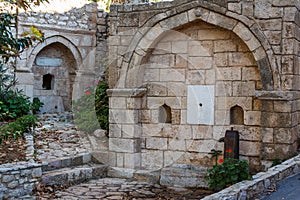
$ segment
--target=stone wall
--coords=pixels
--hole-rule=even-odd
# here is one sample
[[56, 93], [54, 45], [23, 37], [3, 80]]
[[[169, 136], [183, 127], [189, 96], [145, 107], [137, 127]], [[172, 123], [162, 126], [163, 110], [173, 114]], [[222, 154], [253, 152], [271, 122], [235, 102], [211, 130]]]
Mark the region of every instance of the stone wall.
[[98, 10], [97, 24], [96, 41], [96, 52], [95, 63], [96, 61], [95, 72], [96, 78], [101, 80], [102, 79], [107, 75], [106, 72], [106, 67], [108, 63], [109, 59], [108, 58], [108, 54], [107, 39], [109, 35], [108, 33], [109, 29], [108, 22], [108, 13], [106, 13], [102, 10]]
[[24, 162], [17, 162], [19, 163], [2, 164], [0, 170], [0, 199], [5, 198], [13, 199], [30, 194], [32, 194], [36, 184], [42, 176], [42, 166], [43, 165], [39, 164]]
[[[41, 112], [61, 112], [71, 110], [71, 102], [82, 95], [85, 87], [96, 79], [102, 79], [105, 71], [104, 61], [106, 56], [107, 48], [104, 41], [107, 36], [107, 25], [106, 20], [107, 14], [103, 11], [98, 9], [96, 3], [91, 3], [79, 8], [74, 8], [64, 12], [44, 13], [43, 11], [22, 13], [18, 16], [19, 27], [18, 28], [19, 34], [27, 30], [33, 25], [42, 30], [45, 36], [45, 41], [36, 44], [23, 53], [17, 61], [17, 77], [19, 81], [18, 87], [22, 89], [29, 97], [37, 97], [46, 104]], [[47, 74], [53, 75], [53, 87], [48, 90], [42, 87], [43, 76]], [[55, 60], [60, 60], [59, 64], [55, 66], [51, 64]], [[39, 64], [37, 59], [44, 59], [45, 64]]]
[[[35, 91], [41, 84], [41, 76], [47, 72], [64, 74], [62, 82], [71, 85], [67, 96], [56, 91], [65, 102], [79, 97], [87, 84], [95, 78], [102, 78], [105, 74], [108, 65], [110, 105], [110, 122], [109, 161], [111, 166], [135, 169], [159, 169], [174, 165], [193, 165], [207, 167], [213, 164], [209, 154], [211, 149], [223, 150], [223, 144], [217, 141], [223, 136], [226, 130], [232, 127], [240, 132], [240, 158], [249, 160], [251, 168], [255, 171], [268, 167], [274, 159], [286, 159], [295, 153], [299, 145], [300, 119], [300, 103], [299, 84], [300, 80], [299, 53], [299, 13], [300, 5], [298, 1], [282, 0], [255, 0], [250, 1], [238, 0], [217, 1], [199, 0], [176, 0], [171, 2], [149, 3], [145, 1], [128, 1], [126, 5], [112, 5], [110, 14], [97, 9], [96, 4], [88, 4], [81, 8], [71, 10], [64, 13], [45, 13], [35, 12], [19, 15], [19, 31], [27, 30], [33, 24], [45, 32], [46, 42], [37, 44], [23, 53], [17, 63], [19, 85], [30, 97], [39, 96], [46, 91]], [[58, 72], [48, 67], [40, 68], [36, 64], [37, 55], [49, 55], [50, 51], [55, 58], [69, 57], [71, 62], [62, 62], [67, 69]], [[59, 53], [59, 45], [63, 45], [66, 49]], [[62, 88], [63, 84], [55, 88]]]
[[[143, 132], [142, 137], [143, 141], [142, 148], [142, 167], [148, 167], [154, 163], [160, 167], [170, 166], [171, 162], [196, 164], [208, 167], [211, 163], [207, 156], [211, 149], [222, 149], [223, 144], [218, 142], [219, 138], [224, 137], [225, 131], [233, 127], [240, 132], [241, 142], [240, 155], [248, 158], [252, 164], [259, 162], [260, 152], [260, 101], [255, 98], [254, 93], [261, 88], [260, 76], [257, 65], [249, 50], [237, 36], [229, 31], [199, 21], [187, 25], [183, 28], [177, 30], [172, 33], [167, 33], [154, 47], [144, 64], [145, 68], [143, 80], [143, 86], [147, 88], [146, 104], [142, 111]], [[189, 109], [188, 92], [188, 86], [202, 85], [213, 86], [215, 90], [214, 97], [210, 97], [215, 103], [214, 118], [212, 122], [214, 126], [202, 125], [198, 123], [194, 124], [194, 119], [188, 119], [189, 115], [193, 118], [198, 117]], [[244, 114], [241, 125], [237, 125], [230, 121], [229, 110], [236, 105], [240, 106], [243, 110]], [[168, 124], [162, 124], [159, 120], [159, 107], [165, 104], [171, 107], [172, 121]], [[200, 98], [204, 110], [208, 102]], [[204, 118], [209, 118], [209, 111], [204, 111]], [[198, 110], [192, 106], [191, 110]], [[153, 158], [156, 162], [150, 162]]]
[[[115, 89], [110, 90], [110, 122], [111, 126], [110, 143], [111, 165], [118, 167], [153, 169], [158, 169], [174, 164], [182, 164], [207, 166], [211, 165], [209, 152], [212, 148], [223, 150], [223, 144], [216, 141], [231, 127], [240, 132], [240, 158], [249, 160], [253, 170], [258, 170], [270, 166], [271, 160], [288, 158], [296, 152], [299, 127], [299, 100], [298, 27], [299, 3], [292, 1], [280, 1], [276, 0], [264, 1], [177, 1], [154, 4], [126, 5], [115, 5], [111, 7], [110, 18], [110, 35], [108, 39], [110, 60], [109, 71], [110, 87]], [[203, 112], [196, 105], [189, 110], [189, 89], [193, 86], [207, 86], [213, 94], [209, 96], [212, 113], [207, 115], [208, 122], [198, 116], [200, 121], [194, 123], [189, 120], [189, 115], [193, 116], [193, 110]], [[234, 116], [231, 120], [230, 112], [237, 106], [243, 110], [243, 119], [236, 123]], [[137, 88], [142, 88], [148, 92], [135, 96]], [[171, 121], [161, 121], [165, 116], [172, 116]], [[200, 98], [205, 97], [205, 93], [200, 93]]]

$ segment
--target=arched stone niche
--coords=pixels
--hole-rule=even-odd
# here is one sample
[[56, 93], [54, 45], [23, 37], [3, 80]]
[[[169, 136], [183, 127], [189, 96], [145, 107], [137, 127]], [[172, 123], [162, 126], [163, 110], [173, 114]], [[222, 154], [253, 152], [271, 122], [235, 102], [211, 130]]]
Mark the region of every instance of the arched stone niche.
[[172, 123], [172, 118], [171, 107], [165, 104], [159, 107], [159, 114], [158, 119], [159, 123]]
[[[282, 13], [285, 5], [274, 3], [263, 5], [256, 1], [231, 3], [210, 1], [177, 1], [167, 4], [147, 5], [135, 6], [136, 12], [132, 13], [132, 7], [115, 7], [112, 11], [117, 16], [111, 19], [110, 51], [119, 57], [110, 67], [110, 87], [121, 89], [134, 89], [145, 86], [148, 90], [143, 100], [144, 104], [141, 112], [136, 112], [136, 117], [142, 117], [141, 123], [143, 127], [141, 148], [133, 149], [137, 156], [133, 160], [144, 168], [156, 168], [166, 167], [170, 160], [176, 161], [180, 163], [192, 163], [202, 165], [209, 163], [203, 159], [211, 149], [215, 147], [221, 149], [216, 140], [223, 136], [226, 129], [233, 127], [240, 132], [241, 158], [248, 160], [252, 169], [259, 169], [260, 164], [267, 166], [270, 160], [291, 156], [296, 149], [297, 122], [297, 116], [293, 110], [294, 104], [299, 98], [295, 91], [285, 91], [295, 87], [291, 70], [286, 76], [282, 70], [285, 63], [292, 70], [295, 64], [293, 55], [295, 43], [294, 39], [279, 38], [275, 45], [271, 32], [274, 28], [265, 24], [271, 16], [265, 17], [265, 13], [271, 13], [277, 16], [276, 25], [280, 25], [288, 18], [293, 21], [297, 9]], [[213, 61], [218, 61], [219, 65], [202, 65], [203, 69], [199, 69], [200, 65], [194, 65], [192, 69], [187, 61], [179, 57], [197, 57], [181, 51], [188, 49], [183, 42], [174, 37], [162, 44], [165, 37], [170, 35], [170, 30], [177, 30], [189, 26], [198, 20], [222, 29], [235, 35], [236, 40], [232, 39], [223, 42], [224, 52], [214, 52], [218, 42], [213, 42]], [[186, 122], [186, 93], [184, 80], [193, 80], [187, 84], [212, 85], [215, 89], [215, 105], [214, 109], [215, 119], [212, 126], [189, 126]], [[174, 111], [180, 114], [179, 128], [169, 124], [158, 124], [158, 107], [165, 103], [172, 106], [172, 119], [177, 116]], [[247, 50], [253, 65], [232, 65], [232, 61], [247, 57], [236, 54], [231, 48], [235, 42], [241, 42]], [[121, 19], [123, 15], [135, 17], [139, 16], [136, 21], [129, 22]], [[132, 40], [127, 49], [124, 45], [118, 45], [129, 38]], [[110, 148], [119, 159], [122, 152], [115, 148]], [[243, 109], [244, 118], [242, 125], [241, 109], [234, 109], [237, 104]], [[238, 121], [230, 120], [230, 114], [240, 116]], [[280, 56], [287, 55], [281, 62], [276, 59], [276, 55]], [[179, 151], [186, 152], [187, 156], [176, 156]], [[287, 44], [282, 49], [278, 49], [278, 43]], [[178, 52], [174, 52], [174, 43], [178, 43]], [[203, 56], [198, 61], [209, 60], [208, 56]], [[176, 93], [173, 97], [169, 91], [175, 88]], [[161, 147], [155, 146], [155, 143], [166, 144]], [[126, 167], [126, 164], [119, 164], [113, 166]], [[193, 37], [199, 33], [187, 35]], [[146, 11], [153, 9], [153, 14]], [[294, 2], [289, 5], [294, 8]], [[168, 138], [175, 138], [174, 142]], [[204, 34], [205, 37], [213, 34]], [[280, 36], [280, 28], [277, 32]], [[238, 75], [241, 79], [237, 80]]]
[[237, 105], [236, 105], [231, 108], [230, 109], [230, 124], [233, 125], [243, 125], [244, 123], [244, 112], [243, 108]]
[[[243, 40], [232, 31], [207, 23], [201, 20], [197, 20], [183, 25], [171, 31], [164, 32], [142, 58], [137, 77], [140, 77], [141, 84], [148, 89], [145, 95], [145, 105], [142, 109], [143, 123], [142, 121], [143, 132], [147, 145], [142, 148], [142, 155], [141, 167], [155, 169], [177, 163], [184, 163], [190, 165], [210, 165], [205, 156], [212, 149], [222, 150], [222, 146], [218, 141], [228, 128], [228, 131], [233, 123], [243, 136], [241, 140], [240, 155], [256, 161], [251, 163], [251, 169], [259, 168], [260, 148], [260, 120], [261, 112], [260, 101], [255, 98], [255, 91], [262, 90], [262, 82], [258, 65], [252, 53]], [[167, 149], [170, 155], [176, 155], [180, 152], [186, 152], [172, 163], [167, 158], [162, 162], [151, 162], [156, 159], [150, 155], [153, 149], [159, 149], [152, 141], [163, 144], [169, 136]], [[166, 110], [166, 105], [172, 106], [172, 123], [166, 123], [160, 118]], [[134, 76], [128, 72], [126, 81], [130, 82]], [[199, 117], [199, 119], [188, 120], [188, 116]], [[244, 112], [234, 107], [241, 104]], [[236, 117], [232, 122], [230, 113]], [[151, 129], [156, 126], [164, 128]], [[188, 104], [191, 103], [195, 103], [194, 107]], [[212, 131], [221, 129], [218, 133]], [[189, 97], [196, 100], [190, 101]], [[158, 120], [152, 116], [158, 116]], [[149, 135], [155, 135], [152, 139]], [[179, 122], [174, 125], [173, 121]]]
[[71, 111], [72, 97], [73, 86], [76, 75], [75, 71], [77, 67], [75, 58], [71, 51], [64, 45], [58, 42], [56, 42], [42, 48], [40, 52], [36, 56], [35, 60], [32, 67], [32, 71], [34, 75], [34, 97], [38, 97], [45, 105], [41, 108], [41, 112], [58, 112]]

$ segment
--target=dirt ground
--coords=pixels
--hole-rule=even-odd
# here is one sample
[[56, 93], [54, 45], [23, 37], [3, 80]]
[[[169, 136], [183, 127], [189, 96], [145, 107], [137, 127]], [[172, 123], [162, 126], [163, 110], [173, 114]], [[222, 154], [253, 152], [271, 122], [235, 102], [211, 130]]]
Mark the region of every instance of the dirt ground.
[[2, 141], [2, 142], [0, 145], [0, 164], [10, 163], [13, 162], [26, 161], [26, 156], [25, 152], [26, 148], [25, 139], [22, 137], [20, 137], [16, 140], [12, 138], [6, 141]]

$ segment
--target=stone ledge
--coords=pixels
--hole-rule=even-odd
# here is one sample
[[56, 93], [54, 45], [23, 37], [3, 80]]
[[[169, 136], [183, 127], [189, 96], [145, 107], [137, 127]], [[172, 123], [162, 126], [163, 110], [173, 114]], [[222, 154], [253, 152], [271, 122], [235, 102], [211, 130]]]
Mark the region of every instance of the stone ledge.
[[164, 186], [171, 187], [186, 187], [186, 188], [190, 187], [203, 188], [207, 187], [207, 183], [205, 179], [206, 171], [204, 168], [199, 170], [197, 170], [190, 168], [167, 167], [166, 167], [161, 170], [160, 179], [160, 184]]
[[194, 166], [186, 165], [175, 165], [172, 167], [166, 167], [161, 169], [155, 170], [145, 170], [124, 168], [114, 167], [110, 167], [108, 171], [108, 177], [133, 179], [138, 181], [147, 182], [153, 184], [159, 184], [163, 186], [170, 187], [195, 187], [204, 188], [208, 186], [204, 178], [206, 174], [206, 168]]
[[135, 170], [133, 169], [124, 168], [114, 167], [110, 167], [108, 171], [108, 177], [119, 178], [133, 178], [133, 177]]
[[255, 96], [260, 99], [263, 100], [267, 100], [284, 101], [288, 101], [298, 99], [300, 97], [300, 93], [296, 91], [255, 91]]
[[[52, 30], [61, 32], [62, 30], [66, 33], [77, 34], [91, 35], [95, 35], [96, 33], [96, 28], [93, 29], [95, 30], [85, 29], [79, 29], [77, 26], [73, 28], [74, 27], [61, 26], [57, 25], [43, 24], [37, 24], [36, 22], [35, 27], [36, 27], [45, 31], [46, 30]], [[27, 27], [31, 27], [32, 25], [32, 23], [23, 22], [19, 24], [21, 25], [19, 26]]]
[[0, 165], [0, 174], [3, 173], [4, 173], [20, 170], [36, 168], [42, 167], [42, 164], [33, 163], [27, 162], [21, 161], [23, 162], [17, 162], [4, 164]]
[[279, 165], [274, 166], [265, 172], [261, 172], [253, 176], [253, 180], [245, 181], [235, 184], [229, 187], [214, 194], [205, 197], [201, 200], [213, 200], [226, 199], [235, 200], [254, 199], [258, 195], [263, 193], [271, 186], [277, 183], [287, 177], [299, 172], [300, 160], [300, 155], [297, 156], [286, 161]]
[[107, 168], [109, 168], [105, 165], [100, 164], [88, 163], [90, 164], [81, 165], [74, 167], [61, 168], [56, 170], [45, 172], [42, 177], [41, 183], [46, 186], [51, 185], [63, 185], [65, 186], [71, 184], [76, 184], [84, 182], [93, 179], [105, 178], [107, 175]]
[[44, 163], [43, 164], [42, 168], [43, 172], [45, 171], [49, 171], [66, 167], [70, 167], [80, 165], [86, 164], [91, 162], [92, 161], [92, 157], [90, 153], [83, 153], [81, 154], [76, 156], [63, 158], [61, 159], [54, 160]]
[[147, 89], [145, 88], [125, 88], [121, 89], [117, 88], [118, 89], [108, 89], [107, 92], [108, 96], [111, 97], [140, 97], [144, 95], [147, 91]]

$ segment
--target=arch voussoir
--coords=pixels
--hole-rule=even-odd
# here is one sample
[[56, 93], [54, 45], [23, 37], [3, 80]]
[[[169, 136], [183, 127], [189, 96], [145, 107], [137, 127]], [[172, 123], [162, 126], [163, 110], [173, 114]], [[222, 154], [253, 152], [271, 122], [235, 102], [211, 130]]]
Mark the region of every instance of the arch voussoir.
[[[258, 38], [251, 29], [253, 22], [247, 24], [252, 24], [250, 28], [242, 22], [235, 18], [226, 16], [225, 14], [221, 14], [206, 8], [199, 7], [195, 8], [190, 8], [190, 9], [174, 15], [173, 16], [163, 15], [159, 15], [157, 19], [157, 23], [152, 22], [155, 18], [150, 19], [152, 25], [153, 23], [153, 28], [143, 27], [139, 28], [143, 30], [135, 34], [132, 41], [133, 41], [129, 46], [125, 60], [130, 63], [130, 60], [134, 57], [133, 53], [136, 52], [136, 49], [143, 49], [146, 53], [158, 40], [167, 30], [172, 30], [189, 23], [197, 20], [201, 20], [208, 23], [225, 29], [231, 31], [240, 37], [244, 43], [248, 46], [258, 64], [262, 77], [268, 76], [268, 78], [263, 80], [264, 81], [263, 86], [265, 90], [269, 90], [274, 88], [274, 81], [273, 77], [275, 66], [272, 67], [272, 64], [269, 60], [269, 56], [265, 53], [266, 49], [270, 49], [269, 45], [265, 42], [263, 45], [261, 42], [263, 34], [260, 33]], [[155, 28], [158, 28], [159, 32], [154, 32]]]

